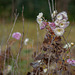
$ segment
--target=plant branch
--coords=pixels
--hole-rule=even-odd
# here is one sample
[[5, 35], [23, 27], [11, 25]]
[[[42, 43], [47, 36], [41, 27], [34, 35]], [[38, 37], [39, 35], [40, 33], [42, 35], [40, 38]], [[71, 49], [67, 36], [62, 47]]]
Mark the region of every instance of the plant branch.
[[5, 51], [4, 63], [4, 70], [3, 75], [5, 71], [5, 67], [6, 57], [6, 52], [9, 40], [12, 34], [15, 24], [19, 15], [19, 13], [18, 13], [15, 18], [13, 26], [9, 35], [9, 37], [8, 37], [6, 46]]
[[22, 16], [23, 26], [23, 30], [21, 42], [20, 48], [18, 54], [17, 53], [16, 64], [18, 61], [18, 59], [20, 55], [21, 51], [23, 47], [23, 43], [24, 35], [24, 18], [23, 14], [24, 10], [24, 5], [22, 8]]

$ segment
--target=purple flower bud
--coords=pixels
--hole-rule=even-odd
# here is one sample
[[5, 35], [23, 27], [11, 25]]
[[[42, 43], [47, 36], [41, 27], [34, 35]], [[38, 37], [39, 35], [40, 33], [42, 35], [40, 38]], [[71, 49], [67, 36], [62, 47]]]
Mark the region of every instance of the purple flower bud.
[[39, 25], [41, 30], [45, 28], [47, 25], [47, 23], [43, 21], [41, 25]]
[[51, 22], [48, 22], [51, 29], [54, 30], [56, 28], [55, 23]]
[[12, 34], [12, 37], [18, 40], [20, 39], [21, 35], [21, 33], [20, 32], [16, 32]]

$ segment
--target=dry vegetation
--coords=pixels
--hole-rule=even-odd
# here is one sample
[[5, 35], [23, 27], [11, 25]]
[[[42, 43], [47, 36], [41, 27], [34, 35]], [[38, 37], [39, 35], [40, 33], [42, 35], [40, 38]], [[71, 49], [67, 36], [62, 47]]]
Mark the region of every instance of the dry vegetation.
[[[25, 28], [24, 26], [25, 30], [24, 29], [25, 35], [27, 33], [27, 38], [28, 38], [31, 40], [29, 41], [27, 46], [24, 45], [24, 46], [20, 55], [19, 62], [18, 61], [19, 66], [18, 71], [23, 75], [27, 73], [29, 71], [30, 71], [31, 68], [29, 64], [30, 64], [31, 61], [33, 61], [32, 57], [31, 57], [34, 51], [36, 50], [37, 46], [37, 42], [38, 42], [38, 46], [39, 48], [42, 46], [40, 46], [43, 40], [45, 34], [45, 30], [40, 31], [38, 27], [39, 36], [38, 34], [38, 40], [37, 39], [37, 26], [36, 22], [32, 21], [27, 21], [29, 20], [26, 21], [25, 19], [25, 25], [24, 23]], [[12, 25], [13, 24], [10, 23], [6, 24], [0, 24], [0, 41], [2, 49], [2, 54], [5, 48], [6, 42], [6, 41], [10, 32]], [[73, 24], [75, 24], [73, 21], [67, 29], [66, 28], [66, 33], [64, 34], [66, 38], [68, 34], [67, 34], [69, 31], [72, 24], [72, 28], [68, 38], [68, 42], [74, 42], [75, 44], [75, 40], [74, 36], [75, 38], [74, 32], [75, 34], [75, 25]], [[20, 46], [18, 43], [21, 41], [19, 40], [20, 41], [16, 41], [16, 44], [15, 42], [11, 48], [11, 52], [13, 53], [14, 58], [15, 58]], [[14, 32], [18, 31], [22, 33], [22, 22], [21, 21], [17, 21], [15, 27], [13, 31]], [[13, 66], [13, 61], [9, 62], [10, 63], [8, 64]], [[34, 40], [33, 47], [32, 49], [32, 40]], [[10, 44], [12, 40], [14, 40], [11, 36], [10, 42]], [[73, 50], [73, 56], [74, 54], [75, 50], [74, 52]], [[27, 29], [28, 30], [28, 34], [27, 31]], [[28, 26], [29, 24], [29, 28]]]

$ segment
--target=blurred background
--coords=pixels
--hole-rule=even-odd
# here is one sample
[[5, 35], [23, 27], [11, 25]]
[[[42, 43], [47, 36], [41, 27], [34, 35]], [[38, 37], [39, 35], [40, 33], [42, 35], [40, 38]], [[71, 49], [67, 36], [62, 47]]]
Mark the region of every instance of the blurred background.
[[[49, 19], [50, 19], [50, 18], [49, 14], [50, 15], [49, 11], [48, 0], [0, 0], [0, 19], [2, 19], [0, 20], [9, 18], [13, 19], [13, 16], [16, 9], [17, 9], [17, 10], [19, 13], [20, 14], [19, 17], [21, 16], [22, 7], [24, 4], [24, 16], [26, 19], [35, 20], [37, 15], [39, 12], [43, 12], [45, 17]], [[63, 11], [67, 11], [69, 15], [71, 21], [72, 19], [72, 22], [75, 18], [75, 14], [74, 16], [75, 10], [75, 0], [56, 0], [56, 7], [58, 11], [58, 12]]]
[[[39, 13], [39, 12], [43, 12], [44, 13], [44, 17], [49, 21], [51, 21], [51, 19], [49, 9], [48, 0], [0, 0], [0, 47], [2, 51], [5, 49], [6, 43], [7, 40], [13, 24], [14, 18], [15, 18], [14, 13], [17, 11], [19, 13], [19, 17], [18, 18], [15, 26], [13, 32], [18, 32], [22, 33], [23, 31], [22, 24], [23, 26], [22, 17], [22, 6], [24, 6], [24, 17], [25, 19], [24, 24], [24, 28], [25, 38], [28, 38], [29, 40], [27, 45], [24, 45], [24, 46], [21, 53], [19, 61], [19, 71], [20, 71], [22, 75], [26, 75], [24, 74], [31, 70], [29, 63], [30, 64], [31, 61], [33, 61], [32, 57], [31, 57], [34, 51], [38, 50], [40, 53], [40, 48], [46, 32], [45, 30], [41, 30], [40, 31], [39, 26], [36, 22], [36, 18]], [[68, 35], [67, 43], [68, 42], [74, 42], [75, 44], [75, 34], [74, 36], [75, 32], [75, 0], [56, 0], [56, 8], [58, 12], [66, 11], [68, 13], [69, 21], [71, 22], [69, 27], [65, 29], [67, 30], [66, 31], [65, 33], [64, 35], [66, 39]], [[19, 44], [21, 40], [20, 38], [20, 41], [16, 41], [16, 43], [11, 47], [11, 51], [13, 52], [14, 59], [15, 58], [17, 53], [18, 53], [20, 46], [20, 44]], [[11, 37], [12, 38], [9, 40], [11, 44], [11, 41], [15, 40]], [[73, 53], [74, 56], [75, 54], [75, 50], [73, 50], [74, 55]], [[69, 30], [70, 31], [71, 31], [69, 35], [68, 37]], [[10, 63], [9, 63], [10, 65], [12, 64]]]
[[[39, 12], [43, 12], [44, 14], [45, 19], [48, 19], [46, 20], [51, 21], [51, 19], [49, 9], [48, 0], [0, 0], [0, 26], [1, 30], [0, 28], [0, 33], [4, 33], [3, 32], [5, 33], [0, 35], [1, 37], [5, 34], [6, 35], [8, 35], [10, 31], [15, 17], [14, 14], [16, 12], [20, 13], [19, 14], [18, 20], [16, 21], [19, 21], [15, 23], [17, 24], [15, 28], [14, 27], [14, 31], [16, 31], [16, 29], [15, 29], [16, 27], [18, 32], [19, 31], [23, 31], [20, 29], [22, 26], [22, 6], [24, 6], [24, 11], [25, 25], [25, 29], [26, 27], [25, 31], [27, 30], [27, 26], [29, 25], [28, 34], [29, 37], [34, 38], [35, 41], [36, 39], [37, 35], [37, 27], [36, 18]], [[74, 23], [75, 25], [74, 21], [75, 23], [75, 0], [56, 0], [56, 8], [58, 12], [66, 11], [68, 13], [69, 21], [71, 22], [70, 25], [70, 26], [74, 26], [72, 28], [75, 28], [74, 25], [75, 27]], [[41, 30], [42, 35], [40, 33], [40, 36], [38, 37], [40, 37], [45, 34], [46, 33], [42, 33], [43, 31], [42, 32]], [[75, 41], [74, 39], [74, 36], [72, 40], [71, 38], [72, 41]], [[72, 32], [74, 32], [73, 29], [72, 30]], [[73, 37], [74, 35], [72, 35], [73, 33], [71, 34]], [[34, 32], [34, 34], [31, 33]], [[51, 1], [53, 0], [49, 0]], [[18, 24], [18, 28], [17, 26]], [[35, 33], [34, 31], [35, 29]], [[32, 36], [30, 35], [34, 35]], [[36, 36], [35, 38], [34, 36], [35, 36]], [[5, 28], [2, 28], [3, 27]], [[69, 28], [70, 30], [70, 27]], [[3, 29], [5, 30], [2, 30]], [[6, 36], [5, 37], [6, 39]]]

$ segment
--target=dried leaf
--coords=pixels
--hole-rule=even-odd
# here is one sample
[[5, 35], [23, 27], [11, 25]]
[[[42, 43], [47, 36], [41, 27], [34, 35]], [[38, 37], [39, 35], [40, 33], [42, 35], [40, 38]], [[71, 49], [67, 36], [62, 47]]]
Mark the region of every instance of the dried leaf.
[[40, 53], [39, 55], [35, 57], [35, 60], [40, 60], [44, 58], [44, 54]]
[[33, 62], [29, 64], [34, 68], [36, 68], [40, 66], [41, 65], [37, 62]]

